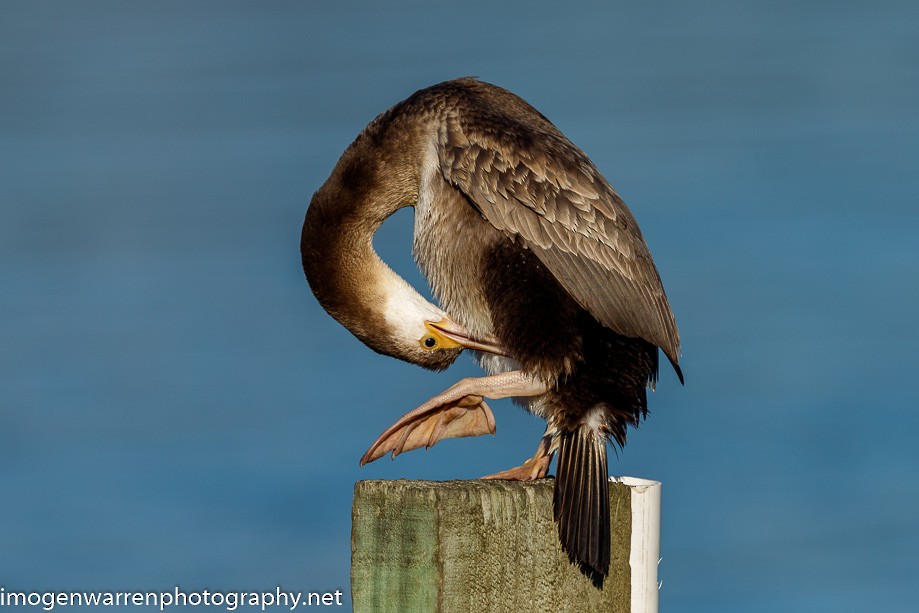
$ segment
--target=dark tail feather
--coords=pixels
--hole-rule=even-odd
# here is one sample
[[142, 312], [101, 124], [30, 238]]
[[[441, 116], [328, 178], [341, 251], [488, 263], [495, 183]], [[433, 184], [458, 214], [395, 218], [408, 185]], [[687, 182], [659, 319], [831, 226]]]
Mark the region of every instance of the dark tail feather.
[[586, 425], [582, 425], [577, 430], [561, 433], [556, 477], [554, 489], [554, 514], [562, 547], [572, 563], [577, 564], [582, 572], [600, 588], [609, 571], [610, 559], [610, 521], [607, 456], [605, 439]]

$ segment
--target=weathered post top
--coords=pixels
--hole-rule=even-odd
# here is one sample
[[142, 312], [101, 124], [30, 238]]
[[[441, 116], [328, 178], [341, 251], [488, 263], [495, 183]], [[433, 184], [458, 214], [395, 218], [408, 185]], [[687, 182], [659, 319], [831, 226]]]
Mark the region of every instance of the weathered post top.
[[659, 544], [660, 482], [625, 477], [610, 479], [611, 571], [601, 591], [571, 564], [559, 544], [552, 513], [553, 482], [550, 478], [533, 481], [480, 480], [440, 482], [424, 481], [363, 481], [356, 483], [352, 515], [352, 595], [354, 612], [535, 612], [600, 611], [655, 613], [657, 609], [657, 570]]

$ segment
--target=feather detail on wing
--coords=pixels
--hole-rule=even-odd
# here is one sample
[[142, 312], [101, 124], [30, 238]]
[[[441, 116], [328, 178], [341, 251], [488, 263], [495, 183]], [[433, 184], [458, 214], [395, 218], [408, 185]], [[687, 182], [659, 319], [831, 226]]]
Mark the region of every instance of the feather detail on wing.
[[544, 124], [541, 131], [536, 131], [531, 123], [525, 126], [506, 116], [462, 116], [448, 113], [437, 132], [441, 168], [446, 181], [462, 192], [490, 223], [510, 237], [516, 237], [529, 247], [570, 294], [602, 324], [623, 335], [642, 338], [660, 347], [677, 369], [680, 340], [677, 327], [652, 258], [634, 218], [622, 200], [585, 155], [545, 119], [537, 115]]

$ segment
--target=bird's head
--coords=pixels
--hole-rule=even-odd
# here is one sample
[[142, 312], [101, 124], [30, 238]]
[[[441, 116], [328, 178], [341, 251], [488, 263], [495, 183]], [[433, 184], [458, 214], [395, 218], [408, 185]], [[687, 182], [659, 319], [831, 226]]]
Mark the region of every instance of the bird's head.
[[485, 335], [477, 336], [472, 334], [442, 310], [429, 302], [413, 291], [391, 292], [382, 308], [387, 330], [384, 349], [370, 345], [378, 351], [433, 370], [443, 370], [451, 364], [463, 349], [471, 349], [504, 355], [504, 348], [494, 339]]

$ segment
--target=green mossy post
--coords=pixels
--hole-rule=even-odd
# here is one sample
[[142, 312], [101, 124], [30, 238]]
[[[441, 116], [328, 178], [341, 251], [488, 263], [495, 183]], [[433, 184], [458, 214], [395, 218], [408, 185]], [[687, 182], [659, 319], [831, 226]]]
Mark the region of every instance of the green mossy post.
[[[610, 482], [611, 544], [611, 571], [600, 591], [570, 563], [560, 547], [552, 515], [553, 479], [545, 479], [533, 482], [493, 481], [363, 481], [356, 483], [353, 506], [351, 584], [354, 613], [457, 612], [541, 612], [594, 611], [631, 612], [633, 578], [630, 563], [633, 523], [630, 485]], [[653, 551], [655, 579], [657, 550]], [[656, 611], [656, 583], [653, 604]]]

